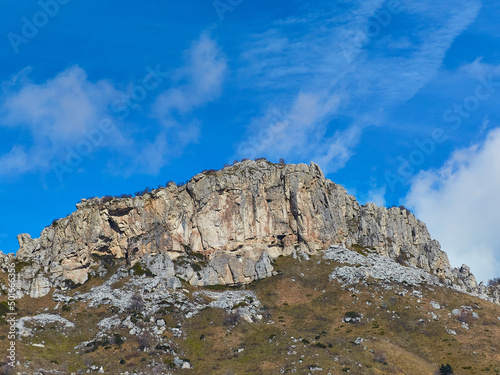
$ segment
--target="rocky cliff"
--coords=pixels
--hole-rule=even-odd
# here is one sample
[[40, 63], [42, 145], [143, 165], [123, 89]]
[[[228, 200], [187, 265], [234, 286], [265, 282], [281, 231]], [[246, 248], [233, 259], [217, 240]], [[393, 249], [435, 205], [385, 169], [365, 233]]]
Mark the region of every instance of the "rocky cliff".
[[21, 282], [20, 294], [26, 293], [33, 297], [45, 296], [53, 287], [62, 288], [84, 283], [109, 260], [120, 260], [132, 267], [140, 261], [156, 274], [162, 272], [169, 277], [180, 277], [193, 285], [240, 284], [273, 275], [273, 258], [302, 253], [311, 254], [335, 244], [367, 248], [403, 263], [414, 265], [439, 278], [448, 285], [454, 285], [470, 293], [479, 293], [500, 303], [500, 293], [477, 284], [467, 267], [451, 270], [446, 254], [440, 249], [439, 243], [431, 238], [425, 225], [417, 219], [406, 209], [377, 207], [373, 204], [361, 205], [342, 187], [325, 178], [319, 167], [315, 163], [294, 165], [274, 164], [264, 160], [254, 161], [247, 160], [216, 172], [207, 172], [196, 175], [185, 186], [177, 186], [173, 183], [144, 195], [132, 198], [98, 199], [82, 200], [73, 214], [57, 221], [43, 231], [38, 239], [33, 239], [27, 234], [18, 235], [20, 247], [15, 258], [0, 253], [0, 264], [15, 261]]

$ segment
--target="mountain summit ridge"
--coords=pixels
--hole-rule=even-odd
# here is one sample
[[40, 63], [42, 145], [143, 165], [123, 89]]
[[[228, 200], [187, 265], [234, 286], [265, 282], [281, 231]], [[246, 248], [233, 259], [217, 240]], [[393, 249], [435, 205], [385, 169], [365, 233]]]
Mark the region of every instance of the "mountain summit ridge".
[[500, 304], [500, 291], [498, 287], [488, 287], [478, 284], [467, 266], [453, 269], [438, 241], [432, 239], [425, 225], [406, 209], [378, 207], [371, 203], [362, 206], [342, 187], [327, 179], [317, 164], [274, 164], [264, 160], [246, 160], [220, 170], [199, 173], [181, 187], [171, 182], [165, 187], [132, 198], [90, 199], [77, 204], [77, 210], [67, 217], [56, 221], [43, 230], [39, 238], [33, 239], [27, 234], [18, 235], [20, 247], [16, 255], [0, 253], [0, 267], [5, 268], [7, 263], [14, 260], [19, 264], [18, 271], [20, 283], [19, 296], [44, 297], [53, 288], [64, 288], [85, 283], [108, 259], [122, 259], [129, 267], [143, 263], [159, 272], [166, 271], [174, 284], [176, 276], [196, 286], [245, 284], [274, 275], [273, 260], [281, 256], [315, 253], [332, 245], [365, 248], [409, 266], [413, 265], [439, 278], [443, 284]]

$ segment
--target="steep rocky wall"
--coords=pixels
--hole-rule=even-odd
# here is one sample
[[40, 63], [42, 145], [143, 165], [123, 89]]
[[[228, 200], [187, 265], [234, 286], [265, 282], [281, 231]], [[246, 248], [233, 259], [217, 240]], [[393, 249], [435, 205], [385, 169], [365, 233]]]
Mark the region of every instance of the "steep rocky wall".
[[165, 188], [134, 198], [114, 199], [105, 203], [97, 198], [78, 203], [76, 212], [46, 228], [36, 240], [25, 234], [18, 236], [20, 248], [15, 257], [23, 266], [20, 272], [24, 291], [35, 297], [47, 294], [51, 286], [61, 286], [66, 279], [79, 285], [87, 280], [90, 268], [99, 264], [102, 258], [125, 259], [130, 265], [150, 254], [165, 253], [173, 260], [183, 255], [198, 254], [205, 256], [210, 270], [188, 277], [193, 285], [244, 283], [273, 274], [270, 259], [296, 252], [314, 253], [317, 249], [325, 249], [332, 244], [359, 245], [375, 249], [378, 253], [394, 258], [400, 255], [409, 262], [431, 273], [451, 279], [458, 275], [452, 272], [446, 255], [437, 241], [432, 240], [425, 225], [406, 210], [395, 207], [388, 209], [370, 204], [362, 206], [342, 187], [325, 178], [317, 164], [281, 165], [261, 160], [242, 162], [217, 172], [201, 173], [192, 178], [187, 185], [179, 187], [172, 183]]

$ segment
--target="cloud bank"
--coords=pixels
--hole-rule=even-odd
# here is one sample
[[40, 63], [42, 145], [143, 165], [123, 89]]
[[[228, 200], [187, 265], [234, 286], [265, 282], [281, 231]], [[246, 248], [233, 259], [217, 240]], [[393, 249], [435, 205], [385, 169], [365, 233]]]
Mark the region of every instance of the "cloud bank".
[[457, 150], [440, 170], [421, 171], [413, 181], [405, 203], [409, 207], [427, 224], [432, 236], [441, 242], [443, 250], [447, 252], [453, 266], [459, 266], [464, 263], [469, 265], [477, 278], [484, 281], [500, 275], [500, 245], [498, 231], [500, 220], [500, 196], [499, 192], [500, 180], [500, 127], [490, 132], [485, 142], [466, 149]]

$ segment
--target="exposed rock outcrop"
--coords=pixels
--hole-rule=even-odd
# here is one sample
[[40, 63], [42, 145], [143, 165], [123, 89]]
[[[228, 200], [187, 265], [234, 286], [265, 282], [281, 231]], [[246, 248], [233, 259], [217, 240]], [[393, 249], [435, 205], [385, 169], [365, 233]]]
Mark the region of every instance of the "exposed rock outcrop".
[[[164, 273], [168, 277], [179, 276], [195, 285], [228, 284], [246, 283], [273, 275], [272, 259], [279, 256], [300, 252], [311, 254], [335, 244], [350, 246], [357, 244], [394, 259], [397, 257], [429, 273], [461, 284], [466, 290], [474, 291], [478, 288], [472, 275], [464, 270], [452, 271], [447, 256], [440, 248], [439, 243], [431, 238], [425, 225], [414, 217], [408, 210], [395, 207], [389, 209], [369, 204], [362, 206], [342, 187], [325, 178], [319, 167], [315, 163], [294, 165], [273, 164], [264, 160], [256, 161], [247, 160], [219, 171], [198, 174], [182, 187], [171, 183], [166, 188], [158, 189], [139, 197], [105, 200], [96, 198], [78, 203], [76, 212], [46, 228], [36, 240], [25, 234], [18, 236], [20, 248], [16, 255], [22, 292], [37, 298], [47, 294], [52, 286], [61, 288], [86, 282], [91, 269], [96, 268], [106, 259], [122, 259], [132, 266], [140, 260], [156, 273]], [[163, 254], [157, 259], [154, 254]]]
[[[347, 264], [336, 268], [330, 276], [330, 279], [340, 280], [346, 284], [357, 284], [361, 282], [366, 282], [369, 278], [381, 280], [384, 282], [393, 282], [413, 286], [417, 286], [423, 283], [430, 285], [448, 286], [454, 289], [495, 303], [500, 304], [500, 300], [498, 297], [498, 288], [479, 286], [476, 285], [474, 276], [470, 273], [470, 268], [464, 265], [459, 269], [454, 269], [453, 273], [457, 275], [455, 278], [456, 282], [452, 284], [449, 279], [440, 278], [425, 271], [412, 264], [406, 264], [399, 259], [403, 265], [390, 258], [376, 253], [367, 249], [355, 251], [347, 249], [337, 245], [334, 245], [324, 252], [323, 257], [328, 260], [332, 260], [341, 264]], [[440, 309], [440, 305], [435, 302], [431, 302], [434, 308]]]

